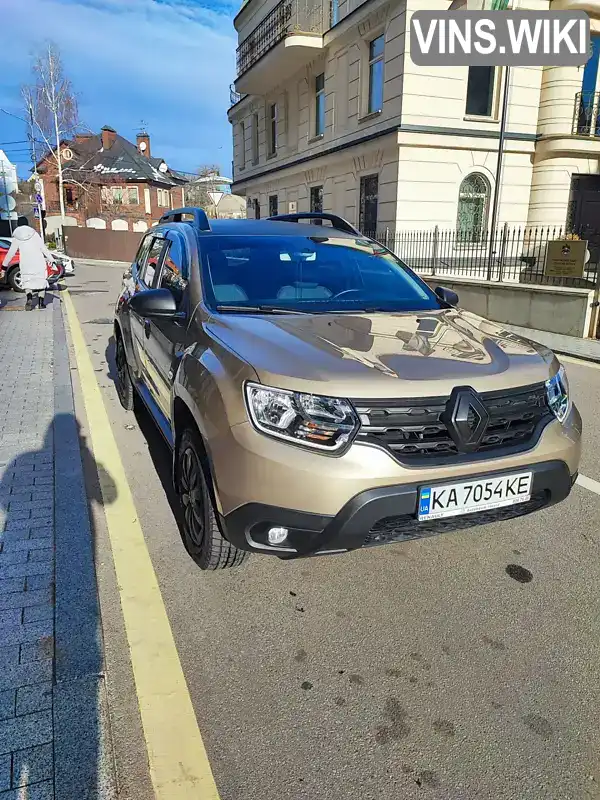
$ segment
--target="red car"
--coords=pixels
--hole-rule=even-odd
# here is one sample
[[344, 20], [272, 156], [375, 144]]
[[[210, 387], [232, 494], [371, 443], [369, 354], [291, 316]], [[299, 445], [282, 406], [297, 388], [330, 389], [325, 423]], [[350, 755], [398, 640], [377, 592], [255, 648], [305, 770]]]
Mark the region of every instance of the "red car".
[[[11, 245], [11, 240], [7, 238], [0, 238], [0, 286], [7, 285], [16, 292], [23, 292], [21, 285], [19, 263], [19, 252], [14, 256], [8, 266], [3, 269], [2, 264]], [[55, 283], [63, 277], [65, 273], [64, 265], [54, 262], [47, 264], [48, 268], [48, 281], [51, 285]]]

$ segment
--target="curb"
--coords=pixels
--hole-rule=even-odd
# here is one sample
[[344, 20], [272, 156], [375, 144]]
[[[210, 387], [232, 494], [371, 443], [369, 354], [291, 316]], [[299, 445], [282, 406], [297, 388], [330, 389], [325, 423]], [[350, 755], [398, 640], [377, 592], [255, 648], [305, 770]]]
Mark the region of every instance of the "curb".
[[55, 775], [55, 800], [72, 800], [76, 797], [82, 800], [111, 799], [117, 797], [114, 761], [112, 751], [105, 681], [101, 619], [95, 572], [93, 536], [88, 507], [78, 423], [75, 416], [66, 330], [60, 298], [55, 293], [53, 303], [54, 375], [55, 553], [55, 678], [53, 693]]
[[502, 323], [496, 323], [506, 329], [540, 344], [544, 345], [556, 353], [600, 364], [600, 340], [587, 338], [582, 338], [549, 332]]

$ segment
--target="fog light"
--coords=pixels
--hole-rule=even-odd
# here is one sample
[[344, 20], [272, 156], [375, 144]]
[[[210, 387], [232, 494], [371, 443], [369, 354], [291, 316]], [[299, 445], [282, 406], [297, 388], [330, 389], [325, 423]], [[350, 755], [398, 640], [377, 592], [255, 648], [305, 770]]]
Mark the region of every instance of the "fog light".
[[268, 530], [267, 538], [268, 536], [268, 542], [273, 545], [278, 545], [283, 543], [286, 539], [288, 535], [288, 529], [283, 527], [273, 527]]

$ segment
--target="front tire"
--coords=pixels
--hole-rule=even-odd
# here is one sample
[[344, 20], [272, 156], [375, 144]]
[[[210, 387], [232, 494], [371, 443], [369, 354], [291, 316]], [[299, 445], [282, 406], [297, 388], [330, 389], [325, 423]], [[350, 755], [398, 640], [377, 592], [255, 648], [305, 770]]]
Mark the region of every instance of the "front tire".
[[116, 348], [115, 359], [117, 372], [115, 382], [117, 393], [121, 404], [125, 410], [130, 411], [134, 408], [134, 389], [130, 373], [124, 344], [122, 336], [119, 334], [116, 338]]
[[189, 554], [202, 570], [214, 570], [233, 567], [242, 564], [246, 559], [249, 553], [238, 549], [226, 540], [221, 534], [202, 466], [203, 449], [199, 435], [193, 428], [186, 428], [178, 441], [176, 471], [177, 493], [180, 499], [183, 517], [182, 524], [182, 534], [185, 547]]

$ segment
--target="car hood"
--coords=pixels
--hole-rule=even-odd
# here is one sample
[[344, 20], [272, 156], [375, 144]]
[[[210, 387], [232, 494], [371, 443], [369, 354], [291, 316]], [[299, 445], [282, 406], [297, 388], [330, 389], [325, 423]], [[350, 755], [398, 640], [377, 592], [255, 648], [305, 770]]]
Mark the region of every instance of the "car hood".
[[453, 309], [431, 312], [407, 313], [289, 315], [221, 315], [206, 322], [207, 332], [253, 367], [261, 383], [288, 389], [339, 396], [380, 398], [447, 395], [457, 385], [470, 386], [481, 392], [528, 385], [546, 380], [557, 368], [556, 358], [547, 348], [531, 342], [469, 312]]

